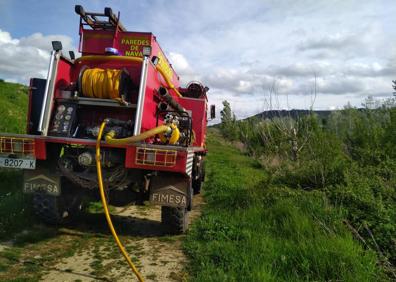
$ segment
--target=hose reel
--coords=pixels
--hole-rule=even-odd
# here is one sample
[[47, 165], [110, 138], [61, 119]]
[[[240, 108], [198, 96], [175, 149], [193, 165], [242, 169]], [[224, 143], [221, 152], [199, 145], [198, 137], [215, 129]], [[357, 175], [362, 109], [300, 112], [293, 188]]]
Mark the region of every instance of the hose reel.
[[205, 97], [207, 92], [210, 89], [201, 83], [197, 81], [191, 81], [187, 86], [188, 93], [185, 93], [186, 96], [194, 98], [201, 98]]
[[78, 87], [80, 95], [89, 98], [112, 99], [119, 99], [130, 100], [130, 93], [133, 87], [133, 83], [126, 69], [109, 69], [93, 68], [83, 67], [79, 73], [78, 82]]

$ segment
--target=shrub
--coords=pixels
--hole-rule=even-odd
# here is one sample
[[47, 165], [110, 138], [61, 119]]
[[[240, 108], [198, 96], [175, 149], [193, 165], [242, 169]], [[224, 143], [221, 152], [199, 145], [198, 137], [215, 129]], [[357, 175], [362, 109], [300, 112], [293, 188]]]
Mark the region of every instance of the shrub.
[[[275, 118], [270, 120], [250, 119], [236, 123], [239, 140], [244, 143], [247, 153], [252, 156], [262, 161], [263, 168], [272, 173], [266, 181], [266, 185], [286, 186], [294, 189], [315, 190], [325, 191], [332, 205], [345, 211], [344, 217], [357, 231], [368, 247], [377, 252], [382, 261], [388, 259], [396, 265], [396, 212], [395, 208], [396, 204], [396, 99], [390, 99], [376, 109], [372, 109], [368, 106], [363, 109], [346, 108], [340, 111], [333, 112], [327, 120], [320, 120], [313, 114], [291, 120], [290, 118]], [[276, 159], [276, 165], [271, 161]]]

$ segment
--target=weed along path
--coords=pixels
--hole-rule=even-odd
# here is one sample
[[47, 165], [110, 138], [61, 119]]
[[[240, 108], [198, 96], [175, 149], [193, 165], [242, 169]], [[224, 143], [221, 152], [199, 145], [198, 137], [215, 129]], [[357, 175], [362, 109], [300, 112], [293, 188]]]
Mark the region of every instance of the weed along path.
[[388, 281], [378, 267], [375, 253], [362, 247], [343, 223], [343, 214], [340, 209], [332, 206], [322, 191], [311, 192], [289, 187], [285, 184], [272, 181], [271, 176], [257, 161], [244, 155], [237, 149], [224, 141], [218, 132], [212, 129], [209, 133], [207, 168], [207, 177], [205, 185], [205, 208], [201, 217], [195, 222], [186, 238], [185, 249], [190, 259], [189, 272], [191, 281]]
[[[136, 281], [135, 277], [122, 257], [109, 232], [103, 214], [94, 214], [90, 213], [85, 215], [77, 222], [70, 226], [57, 229], [40, 226], [36, 226], [21, 233], [14, 242], [10, 242], [0, 245], [0, 281]], [[161, 227], [160, 220], [161, 215], [159, 207], [149, 206], [132, 206], [127, 208], [117, 208], [113, 213], [113, 220], [121, 239], [124, 243], [129, 254], [146, 281], [185, 281], [187, 276], [186, 269], [187, 259], [182, 248], [182, 241], [185, 236], [168, 236]], [[199, 216], [202, 203], [202, 196], [197, 196], [194, 200], [195, 207], [190, 216], [190, 223]]]

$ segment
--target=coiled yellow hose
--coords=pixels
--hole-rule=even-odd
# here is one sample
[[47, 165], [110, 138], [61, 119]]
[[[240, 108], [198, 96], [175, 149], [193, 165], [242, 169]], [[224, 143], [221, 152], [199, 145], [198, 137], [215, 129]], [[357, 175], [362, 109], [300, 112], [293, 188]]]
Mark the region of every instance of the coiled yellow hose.
[[126, 260], [128, 264], [139, 281], [142, 282], [144, 281], [141, 275], [137, 269], [128, 255], [117, 234], [114, 228], [110, 215], [104, 190], [101, 163], [100, 144], [104, 129], [106, 125], [106, 122], [102, 122], [98, 135], [96, 145], [96, 161], [98, 180], [99, 187], [101, 199], [103, 205], [106, 218], [108, 225], [113, 236], [120, 251]]
[[[120, 61], [141, 62], [143, 62], [143, 59], [141, 58], [125, 56], [109, 56], [92, 55], [88, 56], [83, 56], [79, 58], [76, 59], [76, 62], [79, 63], [83, 61], [98, 61], [103, 60]], [[157, 70], [161, 75], [164, 79], [168, 87], [168, 88], [173, 89], [176, 94], [180, 97], [182, 97], [181, 93], [175, 87], [170, 80], [169, 80], [164, 72], [164, 70], [157, 65], [156, 68]]]
[[113, 69], [107, 69], [94, 68], [90, 69], [83, 70], [82, 81], [82, 89], [84, 97], [94, 98], [111, 99], [115, 99], [120, 98], [120, 80], [123, 70]]

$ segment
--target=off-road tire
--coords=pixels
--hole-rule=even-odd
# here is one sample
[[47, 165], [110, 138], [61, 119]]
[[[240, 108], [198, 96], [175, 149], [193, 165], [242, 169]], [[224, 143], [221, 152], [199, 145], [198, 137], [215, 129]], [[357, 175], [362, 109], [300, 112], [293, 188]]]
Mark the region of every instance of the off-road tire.
[[45, 223], [51, 225], [59, 225], [71, 222], [81, 212], [83, 207], [82, 202], [80, 195], [69, 192], [59, 196], [54, 196], [43, 193], [37, 193], [33, 194], [33, 209], [38, 218]]
[[53, 225], [56, 225], [65, 223], [66, 219], [69, 215], [68, 211], [62, 207], [60, 197], [48, 195], [43, 193], [35, 193], [33, 196], [33, 208], [38, 218], [45, 223]]
[[197, 178], [199, 179], [194, 179], [192, 182], [193, 194], [195, 195], [200, 194], [203, 183], [201, 179], [202, 178]]
[[202, 159], [199, 173], [199, 177], [196, 179], [195, 180], [195, 175], [193, 175], [192, 184], [193, 194], [195, 195], [200, 194], [203, 183], [205, 180], [205, 163]]
[[189, 214], [186, 208], [179, 208], [163, 206], [161, 208], [161, 221], [163, 225], [167, 232], [174, 235], [183, 233], [187, 230], [188, 226], [188, 216]]

